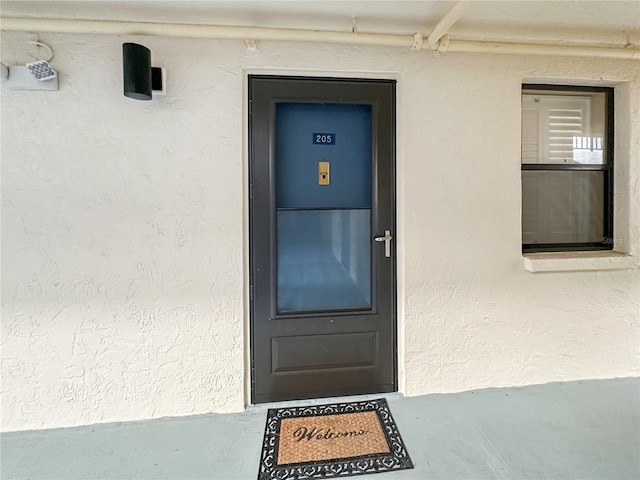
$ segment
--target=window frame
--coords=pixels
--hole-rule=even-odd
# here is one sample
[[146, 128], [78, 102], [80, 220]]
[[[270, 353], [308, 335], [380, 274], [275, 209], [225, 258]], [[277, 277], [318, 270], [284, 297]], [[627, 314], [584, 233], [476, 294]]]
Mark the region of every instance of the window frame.
[[612, 250], [614, 245], [614, 211], [613, 207], [614, 193], [614, 126], [615, 122], [614, 111], [614, 87], [608, 87], [543, 84], [535, 84], [527, 83], [522, 85], [521, 96], [529, 91], [567, 92], [604, 93], [605, 97], [605, 139], [604, 160], [603, 164], [522, 164], [522, 153], [520, 158], [521, 166], [521, 183], [523, 171], [602, 171], [604, 176], [603, 207], [603, 238], [601, 242], [560, 243], [544, 243], [528, 244], [522, 243], [522, 253], [590, 251], [603, 250]]

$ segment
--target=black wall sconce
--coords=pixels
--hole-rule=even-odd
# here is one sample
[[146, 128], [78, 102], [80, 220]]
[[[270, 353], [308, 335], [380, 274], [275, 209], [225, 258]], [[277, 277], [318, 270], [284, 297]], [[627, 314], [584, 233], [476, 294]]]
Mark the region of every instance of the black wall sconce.
[[164, 93], [163, 69], [151, 66], [151, 54], [150, 50], [142, 45], [133, 43], [123, 43], [123, 63], [124, 95], [127, 97], [139, 100], [152, 100], [152, 92]]

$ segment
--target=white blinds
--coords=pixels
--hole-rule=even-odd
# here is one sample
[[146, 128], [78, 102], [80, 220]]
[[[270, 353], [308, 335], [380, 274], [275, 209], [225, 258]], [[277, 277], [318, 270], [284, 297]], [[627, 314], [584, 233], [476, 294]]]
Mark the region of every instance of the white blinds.
[[572, 97], [548, 95], [522, 94], [522, 163], [556, 163], [561, 164], [574, 163], [574, 149], [575, 139], [585, 137], [589, 135], [588, 129], [590, 121], [590, 98], [578, 96]]

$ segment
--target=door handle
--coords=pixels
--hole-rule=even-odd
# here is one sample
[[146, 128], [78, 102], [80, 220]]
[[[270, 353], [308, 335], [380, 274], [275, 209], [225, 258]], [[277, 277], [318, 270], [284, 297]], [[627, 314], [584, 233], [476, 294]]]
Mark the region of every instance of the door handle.
[[377, 242], [385, 242], [385, 256], [386, 258], [390, 258], [391, 254], [391, 241], [393, 238], [390, 231], [389, 230], [385, 230], [385, 236], [380, 237], [376, 237], [373, 239]]

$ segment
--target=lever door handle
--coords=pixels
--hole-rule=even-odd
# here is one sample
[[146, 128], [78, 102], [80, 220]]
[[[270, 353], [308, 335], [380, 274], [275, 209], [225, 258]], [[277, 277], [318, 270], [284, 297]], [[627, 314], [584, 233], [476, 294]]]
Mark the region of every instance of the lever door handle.
[[377, 237], [373, 238], [377, 242], [384, 242], [385, 244], [385, 256], [386, 258], [390, 258], [391, 254], [391, 241], [393, 238], [390, 231], [389, 230], [385, 230], [385, 236]]

